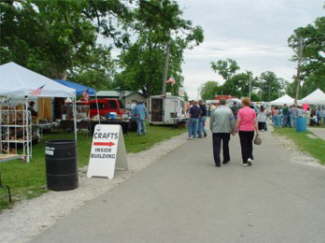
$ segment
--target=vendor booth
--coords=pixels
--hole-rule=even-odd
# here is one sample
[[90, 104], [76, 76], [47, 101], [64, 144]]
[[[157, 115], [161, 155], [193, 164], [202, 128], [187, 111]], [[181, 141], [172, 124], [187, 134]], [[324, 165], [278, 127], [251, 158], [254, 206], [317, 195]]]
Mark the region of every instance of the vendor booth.
[[294, 104], [295, 100], [291, 97], [289, 95], [285, 95], [275, 100], [270, 102], [271, 105], [274, 106], [281, 106], [285, 105], [290, 106]]
[[[69, 97], [73, 100], [74, 108], [74, 118], [76, 113], [76, 94], [75, 90], [58, 83], [42, 75], [21, 66], [13, 62], [11, 62], [6, 64], [0, 65], [0, 96], [2, 101], [0, 105], [0, 160], [21, 158], [29, 162], [32, 155], [32, 146], [31, 146], [33, 137], [32, 130], [32, 126], [39, 126], [36, 120], [33, 122], [33, 111], [31, 105], [40, 98], [43, 98], [38, 101], [44, 104], [40, 106], [45, 108], [39, 111], [42, 116], [50, 118], [50, 114], [47, 111], [46, 106], [49, 106], [49, 102], [46, 98], [60, 97], [65, 98]], [[20, 100], [20, 106], [16, 103], [10, 102], [13, 100]], [[77, 141], [76, 125], [75, 127], [75, 138]], [[22, 145], [22, 149], [17, 149], [18, 145]], [[74, 123], [76, 123], [76, 119], [74, 119]]]
[[[74, 82], [66, 80], [54, 80], [57, 82], [67, 87], [74, 89], [76, 93], [76, 96], [80, 98], [76, 103], [76, 107], [77, 129], [89, 129], [90, 119], [89, 115], [90, 111], [90, 107], [88, 102], [89, 100], [89, 96], [96, 96], [96, 90], [90, 87]], [[55, 112], [55, 118], [60, 121], [60, 127], [65, 130], [71, 130], [73, 127], [73, 102], [69, 99], [56, 98], [54, 102]]]
[[322, 90], [318, 89], [315, 90], [315, 91], [308, 95], [299, 102], [303, 104], [316, 105], [325, 105], [325, 94]]

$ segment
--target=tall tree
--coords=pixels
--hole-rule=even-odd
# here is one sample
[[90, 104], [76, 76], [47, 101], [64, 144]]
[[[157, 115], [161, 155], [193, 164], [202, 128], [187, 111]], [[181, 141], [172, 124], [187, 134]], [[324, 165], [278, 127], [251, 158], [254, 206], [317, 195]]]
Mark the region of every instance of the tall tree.
[[229, 58], [225, 60], [219, 60], [215, 62], [211, 62], [211, 68], [221, 76], [227, 82], [240, 68], [235, 60]]
[[215, 81], [207, 81], [207, 82], [203, 84], [200, 94], [202, 99], [207, 100], [213, 100], [218, 93], [220, 88], [217, 82]]
[[279, 97], [284, 94], [284, 91], [286, 87], [287, 82], [283, 79], [276, 76], [276, 74], [270, 71], [267, 71], [260, 74], [258, 86], [260, 90], [259, 95], [263, 101], [271, 101]]
[[[172, 76], [176, 80], [176, 84], [167, 88], [175, 94], [180, 86], [181, 88], [183, 79], [181, 66], [183, 61], [183, 53], [186, 48], [191, 48], [203, 41], [203, 32], [201, 28], [193, 26], [191, 22], [183, 19], [182, 13], [176, 1], [170, 0], [139, 0], [139, 7], [135, 9], [133, 27], [135, 31], [136, 40], [126, 49], [120, 54], [120, 65], [122, 72], [117, 77], [117, 84], [120, 87], [141, 91], [146, 97], [155, 94], [161, 94], [162, 88], [162, 82], [166, 55], [170, 55], [169, 71], [168, 76]], [[166, 53], [166, 46], [169, 45], [169, 54]]]
[[234, 74], [223, 84], [222, 91], [224, 94], [228, 94], [239, 97], [248, 96], [249, 96], [250, 90], [251, 87], [251, 91], [255, 85], [255, 80], [253, 76], [253, 72], [248, 71], [240, 73]]
[[1, 44], [0, 51], [0, 62], [4, 63], [9, 61], [13, 61], [53, 78], [66, 78], [69, 72], [73, 72], [77, 65], [81, 64], [85, 65], [87, 62], [92, 61], [92, 57], [98, 48], [102, 48], [95, 43], [99, 34], [109, 38], [118, 45], [127, 40], [126, 36], [119, 32], [117, 23], [125, 21], [129, 18], [128, 9], [123, 3], [129, 1], [115, 0], [71, 0], [67, 1], [55, 0], [28, 0], [24, 1], [16, 0], [0, 1], [0, 31], [1, 29], [0, 40]]
[[[303, 85], [301, 91], [300, 97], [303, 97], [317, 88], [325, 89], [325, 57], [321, 54], [325, 49], [325, 17], [320, 17], [315, 20], [315, 22], [304, 27], [300, 27], [294, 30], [294, 34], [290, 36], [288, 40], [289, 46], [295, 50], [297, 50], [298, 46], [298, 41], [301, 37], [303, 41], [303, 60], [301, 68], [301, 77], [303, 81]], [[293, 61], [297, 61], [297, 55], [293, 56]]]

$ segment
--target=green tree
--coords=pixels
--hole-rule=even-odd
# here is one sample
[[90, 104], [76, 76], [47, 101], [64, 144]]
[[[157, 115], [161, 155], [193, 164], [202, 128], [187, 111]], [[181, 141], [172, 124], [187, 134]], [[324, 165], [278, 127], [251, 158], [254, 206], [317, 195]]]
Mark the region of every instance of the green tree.
[[111, 49], [100, 45], [99, 45], [93, 49], [87, 57], [86, 61], [75, 63], [75, 67], [68, 72], [68, 79], [76, 82], [81, 83], [100, 90], [100, 89], [105, 90], [113, 88], [116, 65], [116, 63], [111, 57]]
[[71, 73], [80, 64], [85, 65], [87, 61], [93, 60], [89, 57], [94, 55], [93, 51], [99, 48], [96, 43], [97, 38], [99, 34], [108, 38], [118, 45], [127, 41], [127, 37], [122, 32], [118, 32], [118, 24], [130, 19], [127, 7], [121, 1], [115, 0], [71, 0], [67, 1], [55, 0], [30, 0], [26, 1], [14, 0], [0, 1], [0, 40], [1, 44], [0, 51], [0, 62], [4, 63], [9, 61], [13, 61], [53, 78], [66, 78], [69, 72]]
[[260, 90], [259, 93], [261, 100], [266, 101], [271, 101], [283, 95], [286, 88], [287, 83], [284, 79], [277, 77], [275, 73], [270, 71], [262, 72], [259, 78], [258, 86]]
[[230, 94], [230, 95], [238, 97], [249, 96], [250, 90], [250, 86], [252, 91], [255, 85], [256, 87], [256, 81], [253, 76], [253, 72], [248, 71], [240, 73], [234, 74], [226, 81], [222, 87], [222, 90], [223, 94]]
[[240, 68], [235, 60], [229, 58], [225, 60], [219, 60], [215, 62], [211, 62], [211, 68], [221, 76], [227, 82]]
[[213, 100], [218, 93], [220, 88], [217, 82], [215, 81], [207, 81], [207, 82], [203, 84], [200, 94], [202, 99], [205, 100]]
[[156, 94], [161, 94], [163, 73], [165, 65], [166, 47], [168, 44], [170, 49], [169, 56], [170, 54], [169, 70], [168, 77], [172, 76], [176, 80], [176, 84], [172, 86], [168, 84], [167, 91], [177, 94], [178, 88], [182, 86], [183, 79], [181, 66], [183, 61], [183, 53], [186, 48], [192, 48], [203, 41], [203, 32], [201, 28], [193, 26], [191, 22], [183, 19], [182, 13], [176, 1], [168, 0], [147, 0], [149, 1], [139, 0], [139, 7], [134, 10], [134, 15], [133, 28], [135, 31], [136, 40], [130, 44], [128, 48], [123, 50], [120, 56], [120, 68], [123, 70], [116, 76], [116, 82], [118, 86], [128, 89], [141, 91], [143, 95], [148, 96]]
[[[325, 89], [325, 57], [319, 53], [324, 52], [325, 48], [325, 17], [320, 17], [315, 20], [315, 22], [304, 27], [300, 27], [294, 30], [294, 34], [289, 37], [288, 42], [290, 47], [294, 49], [297, 54], [298, 44], [298, 39], [302, 37], [303, 43], [303, 60], [301, 68], [301, 77], [303, 81], [301, 90], [300, 97], [303, 97], [317, 88]], [[292, 60], [295, 61], [297, 60], [297, 55], [294, 55]], [[293, 83], [296, 84], [297, 82]]]

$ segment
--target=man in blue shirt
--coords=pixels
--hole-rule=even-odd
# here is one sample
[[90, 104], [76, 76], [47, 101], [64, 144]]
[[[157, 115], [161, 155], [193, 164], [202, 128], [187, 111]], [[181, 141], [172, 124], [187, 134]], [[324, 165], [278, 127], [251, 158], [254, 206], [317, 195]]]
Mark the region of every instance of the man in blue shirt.
[[146, 133], [145, 124], [145, 120], [147, 117], [147, 110], [143, 102], [137, 102], [137, 104], [132, 111], [133, 117], [135, 118], [137, 125], [137, 134], [139, 135], [143, 135]]
[[191, 128], [191, 134], [190, 138], [197, 138], [198, 136], [199, 123], [199, 119], [201, 115], [201, 110], [199, 106], [197, 101], [193, 101], [193, 105], [190, 109], [189, 112]]

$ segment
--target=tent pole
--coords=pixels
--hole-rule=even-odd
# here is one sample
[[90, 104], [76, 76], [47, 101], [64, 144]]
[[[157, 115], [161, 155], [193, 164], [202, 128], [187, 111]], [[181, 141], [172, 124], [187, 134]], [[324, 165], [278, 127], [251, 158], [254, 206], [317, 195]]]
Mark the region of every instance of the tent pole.
[[101, 120], [99, 110], [98, 100], [97, 93], [95, 93], [96, 103], [97, 112], [99, 121], [99, 125], [101, 122]]
[[73, 100], [73, 112], [74, 126], [74, 130], [75, 142], [77, 145], [77, 118], [76, 103], [76, 97], [74, 97]]
[[33, 145], [29, 142], [31, 134], [30, 133], [29, 126], [33, 125], [28, 123], [32, 122], [33, 121], [29, 119], [28, 101], [28, 97], [25, 97], [25, 115], [26, 115], [25, 119], [26, 124], [22, 124], [25, 125], [27, 141], [27, 143], [22, 146], [26, 146], [26, 160], [28, 164], [30, 161], [30, 149], [32, 146]]

